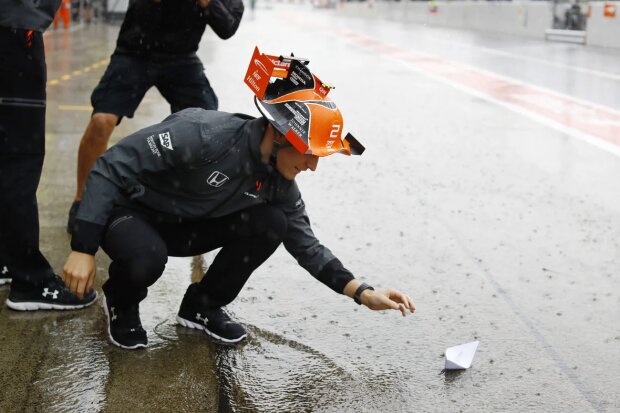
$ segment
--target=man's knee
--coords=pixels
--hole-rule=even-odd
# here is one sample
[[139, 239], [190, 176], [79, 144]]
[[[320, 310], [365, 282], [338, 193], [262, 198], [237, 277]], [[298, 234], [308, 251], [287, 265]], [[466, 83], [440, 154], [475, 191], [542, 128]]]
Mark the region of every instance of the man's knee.
[[148, 287], [155, 283], [162, 274], [168, 259], [166, 252], [153, 250], [146, 250], [138, 253], [124, 264], [124, 269], [127, 273], [122, 275], [126, 276], [131, 285], [138, 288], [143, 288]]
[[111, 134], [116, 126], [118, 119], [117, 115], [106, 113], [95, 113], [91, 118], [84, 137], [85, 140], [93, 142], [103, 142], [107, 143]]

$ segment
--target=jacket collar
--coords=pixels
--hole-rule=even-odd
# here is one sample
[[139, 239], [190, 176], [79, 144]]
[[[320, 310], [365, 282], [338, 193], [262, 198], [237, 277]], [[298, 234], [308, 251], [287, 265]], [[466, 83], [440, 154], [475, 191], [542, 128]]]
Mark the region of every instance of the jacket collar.
[[264, 117], [260, 117], [247, 121], [246, 127], [249, 134], [248, 144], [252, 159], [254, 162], [255, 171], [259, 173], [271, 173], [274, 169], [267, 164], [263, 163], [262, 156], [260, 149], [260, 144], [264, 135], [267, 125], [267, 121]]

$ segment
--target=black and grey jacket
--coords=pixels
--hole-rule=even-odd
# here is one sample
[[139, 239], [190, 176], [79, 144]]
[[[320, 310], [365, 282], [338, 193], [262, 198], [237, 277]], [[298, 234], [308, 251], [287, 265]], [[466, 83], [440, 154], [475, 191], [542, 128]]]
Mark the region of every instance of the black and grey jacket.
[[77, 217], [71, 246], [73, 250], [93, 254], [97, 251], [107, 222], [113, 208], [119, 206], [136, 209], [159, 220], [178, 222], [209, 219], [227, 215], [258, 204], [268, 203], [281, 209], [288, 218], [288, 232], [283, 244], [301, 266], [326, 285], [340, 293], [353, 276], [330, 251], [319, 242], [313, 234], [300, 192], [295, 181], [288, 181], [262, 161], [259, 146], [267, 124], [264, 118], [255, 118], [245, 115], [191, 108], [173, 114], [160, 123], [141, 130], [125, 138], [105, 152], [96, 162], [89, 176]]

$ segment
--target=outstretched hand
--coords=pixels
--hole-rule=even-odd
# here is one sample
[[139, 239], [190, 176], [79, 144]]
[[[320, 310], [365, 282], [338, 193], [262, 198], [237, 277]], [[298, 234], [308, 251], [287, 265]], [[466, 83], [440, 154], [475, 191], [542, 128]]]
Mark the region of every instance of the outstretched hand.
[[375, 291], [370, 290], [366, 290], [361, 294], [360, 301], [367, 307], [372, 310], [387, 310], [389, 309], [402, 311], [401, 312], [404, 318], [408, 311], [414, 314], [415, 308], [413, 302], [410, 297], [397, 290], [388, 288]]

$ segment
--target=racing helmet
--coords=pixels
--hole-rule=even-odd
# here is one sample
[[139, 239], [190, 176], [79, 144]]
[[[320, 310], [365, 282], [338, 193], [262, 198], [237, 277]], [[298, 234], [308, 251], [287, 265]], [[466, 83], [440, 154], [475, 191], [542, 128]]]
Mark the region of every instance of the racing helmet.
[[348, 132], [343, 140], [343, 117], [336, 104], [326, 96], [333, 87], [322, 82], [308, 69], [309, 60], [293, 57], [278, 57], [262, 54], [256, 47], [246, 75], [245, 82], [255, 93], [255, 104], [261, 113], [286, 140], [302, 154], [310, 154], [321, 157], [337, 153], [348, 155], [361, 155], [366, 149]]

